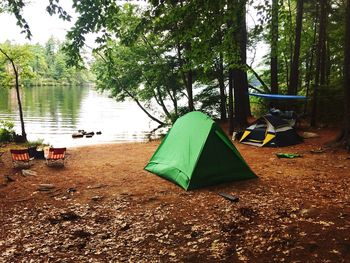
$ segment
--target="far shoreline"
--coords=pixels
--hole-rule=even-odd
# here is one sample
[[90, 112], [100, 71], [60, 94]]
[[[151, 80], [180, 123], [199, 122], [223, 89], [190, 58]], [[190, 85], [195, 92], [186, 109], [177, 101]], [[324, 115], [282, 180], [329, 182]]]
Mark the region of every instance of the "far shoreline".
[[89, 147], [94, 147], [111, 146], [120, 145], [124, 145], [131, 144], [129, 145], [140, 144], [145, 144], [159, 141], [160, 143], [161, 139], [153, 139], [155, 140], [141, 141], [134, 141], [116, 142], [111, 142], [101, 143], [91, 144], [83, 145], [71, 146], [67, 146], [68, 149], [84, 148]]

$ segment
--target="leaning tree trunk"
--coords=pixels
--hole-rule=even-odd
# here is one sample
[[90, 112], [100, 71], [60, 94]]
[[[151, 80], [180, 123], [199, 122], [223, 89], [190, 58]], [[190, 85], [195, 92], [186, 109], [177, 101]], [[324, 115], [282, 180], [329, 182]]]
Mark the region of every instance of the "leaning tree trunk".
[[13, 60], [4, 50], [0, 49], [0, 52], [3, 53], [10, 62], [12, 66], [15, 76], [15, 85], [17, 98], [19, 109], [20, 120], [21, 126], [21, 130], [22, 136], [21, 141], [26, 142], [27, 140], [27, 136], [25, 130], [25, 126], [24, 122], [22, 106], [19, 88], [19, 76], [18, 71]]
[[288, 88], [288, 94], [293, 95], [297, 94], [298, 81], [299, 77], [299, 60], [300, 54], [301, 38], [302, 24], [303, 10], [303, 6], [304, 0], [298, 0], [297, 3], [297, 16], [296, 20], [295, 37], [295, 41], [294, 50], [293, 54], [291, 67], [290, 82]]
[[19, 85], [19, 78], [18, 71], [13, 63], [13, 61], [10, 62], [12, 62], [15, 74], [15, 78], [16, 86], [15, 84], [16, 90], [16, 92], [19, 109], [20, 118], [21, 126], [22, 137], [21, 141], [26, 142], [27, 140], [27, 136], [26, 134], [24, 121], [23, 114], [22, 105], [20, 96]]

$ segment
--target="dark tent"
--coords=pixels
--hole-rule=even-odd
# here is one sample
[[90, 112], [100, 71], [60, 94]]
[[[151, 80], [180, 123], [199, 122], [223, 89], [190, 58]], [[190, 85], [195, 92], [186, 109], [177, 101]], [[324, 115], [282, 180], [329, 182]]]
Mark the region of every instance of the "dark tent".
[[276, 116], [270, 115], [265, 115], [257, 120], [245, 130], [240, 140], [241, 143], [249, 144], [257, 146], [281, 147], [293, 145], [301, 143], [303, 140], [297, 133], [294, 128], [290, 126], [288, 122]]
[[187, 190], [228, 182], [238, 180], [242, 180], [256, 177], [244, 160], [231, 141], [222, 130], [214, 121], [204, 114], [200, 112], [190, 112], [177, 120], [152, 157], [145, 169], [177, 184]]

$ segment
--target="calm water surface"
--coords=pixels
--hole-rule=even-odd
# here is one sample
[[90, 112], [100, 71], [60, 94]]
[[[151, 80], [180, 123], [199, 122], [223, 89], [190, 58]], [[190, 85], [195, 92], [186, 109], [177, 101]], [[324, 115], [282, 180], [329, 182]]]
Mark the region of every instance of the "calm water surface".
[[[117, 102], [113, 99], [109, 98], [107, 94], [102, 94], [96, 91], [91, 87], [77, 87], [57, 86], [55, 87], [33, 87], [21, 89], [23, 111], [27, 136], [29, 140], [43, 139], [55, 147], [64, 146], [68, 147], [95, 144], [117, 142], [134, 142], [147, 141], [151, 131], [158, 125], [151, 121], [138, 107], [135, 103], [129, 102]], [[16, 93], [14, 89], [8, 90], [0, 88], [0, 119], [11, 119], [15, 124], [15, 129], [17, 133], [21, 133]], [[79, 138], [73, 139], [71, 135], [79, 129], [83, 129], [88, 132], [92, 131], [96, 132], [101, 131], [103, 135], [96, 135], [91, 138]]]

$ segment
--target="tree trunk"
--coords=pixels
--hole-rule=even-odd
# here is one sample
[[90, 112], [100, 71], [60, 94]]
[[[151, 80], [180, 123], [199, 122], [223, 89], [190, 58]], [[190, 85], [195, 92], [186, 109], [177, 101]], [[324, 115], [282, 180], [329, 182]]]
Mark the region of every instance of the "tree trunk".
[[326, 68], [326, 73], [325, 71], [326, 77], [325, 75], [326, 80], [325, 83], [327, 87], [330, 85], [331, 67], [331, 52], [329, 42], [329, 35], [327, 30], [326, 35]]
[[247, 69], [251, 71], [256, 78], [260, 83], [262, 85], [263, 91], [258, 91], [261, 93], [271, 93], [271, 90], [266, 84], [257, 72], [251, 67], [247, 64], [246, 65]]
[[[312, 46], [310, 51], [310, 55], [308, 56], [309, 60], [307, 60], [307, 65], [305, 74], [306, 92], [306, 97], [309, 97], [310, 88], [310, 84], [313, 77], [314, 72], [313, 68], [314, 64], [314, 60], [316, 45], [317, 28], [318, 20], [318, 5], [316, 5], [316, 12], [314, 26], [314, 30]], [[304, 110], [304, 114], [308, 113], [307, 112], [308, 104], [308, 100], [305, 101]]]
[[322, 0], [320, 1], [321, 5], [321, 9], [320, 26], [320, 36], [321, 34], [320, 41], [321, 58], [320, 65], [320, 87], [324, 88], [326, 83], [326, 78], [327, 70], [326, 66], [327, 60], [327, 38], [326, 40], [327, 34], [327, 29], [326, 31], [327, 23], [327, 1], [329, 0]]
[[[290, 74], [291, 68], [290, 70], [293, 53], [293, 47], [294, 39], [295, 35], [291, 32], [293, 32], [294, 25], [293, 24], [293, 18], [291, 6], [291, 2], [292, 1], [288, 0], [288, 15], [289, 29], [287, 32], [288, 36], [289, 48], [289, 53], [286, 52], [285, 56], [287, 60], [287, 54], [289, 55], [288, 60], [288, 64], [287, 68], [289, 72], [289, 76]], [[289, 87], [288, 82], [289, 84], [289, 79], [288, 77], [286, 84], [287, 82], [287, 87]]]
[[315, 80], [315, 84], [313, 94], [312, 110], [311, 117], [311, 126], [315, 127], [317, 123], [318, 103], [318, 98], [320, 87], [324, 85], [326, 80], [326, 69], [325, 65], [326, 61], [325, 57], [326, 55], [326, 38], [325, 40], [326, 32], [326, 8], [327, 0], [320, 0], [320, 12], [318, 41], [317, 48], [316, 65]]
[[241, 61], [242, 69], [241, 67], [242, 73], [242, 98], [244, 99], [245, 115], [241, 117], [245, 120], [241, 122], [242, 126], [241, 128], [245, 129], [248, 124], [247, 121], [247, 116], [251, 116], [251, 112], [249, 96], [248, 85], [247, 66], [246, 68], [247, 60], [247, 49], [248, 37], [246, 19], [246, 9], [247, 1], [245, 0], [241, 0], [241, 6], [240, 15], [242, 15], [241, 21], [240, 34], [241, 35], [240, 52]]
[[186, 84], [188, 99], [188, 103], [189, 111], [193, 111], [195, 110], [194, 106], [193, 93], [193, 71], [190, 69], [187, 73], [187, 86]]
[[15, 74], [15, 79], [16, 83], [15, 88], [16, 86], [16, 92], [19, 109], [20, 119], [21, 125], [22, 139], [25, 143], [27, 140], [27, 136], [25, 131], [25, 127], [23, 115], [22, 105], [20, 96], [19, 85], [19, 78], [18, 71], [15, 66], [13, 62], [14, 61], [11, 61]]
[[[171, 119], [171, 115], [166, 106], [164, 102], [161, 90], [159, 86], [157, 86], [153, 91], [153, 96], [159, 106], [161, 106], [162, 109], [164, 113], [168, 119]], [[143, 75], [144, 78], [149, 86], [152, 87], [151, 81], [148, 79], [146, 75]]]
[[176, 89], [172, 89], [172, 97], [174, 98], [173, 101], [174, 111], [175, 115], [175, 119], [179, 118], [178, 117], [178, 104], [176, 94]]
[[341, 133], [342, 135], [339, 140], [345, 147], [350, 152], [350, 0], [347, 0], [346, 15], [346, 27], [345, 34], [344, 57], [344, 83], [343, 81], [344, 89], [344, 121], [343, 128]]
[[227, 116], [226, 105], [226, 95], [225, 91], [224, 74], [223, 55], [224, 54], [220, 53], [219, 63], [218, 78], [217, 76], [218, 80], [220, 93], [220, 118], [222, 121], [226, 120]]
[[233, 94], [233, 69], [230, 68], [229, 71], [229, 81], [228, 100], [228, 111], [229, 129], [229, 134], [232, 135], [234, 130], [234, 110], [233, 105], [234, 107]]
[[290, 72], [289, 68], [290, 64], [288, 63], [288, 59], [286, 55], [287, 54], [283, 54], [283, 60], [285, 67], [286, 74], [285, 77], [285, 81], [288, 88], [289, 86], [289, 80]]
[[[188, 70], [190, 71], [184, 72], [182, 70], [182, 77], [184, 84], [186, 88], [188, 100], [188, 105], [189, 111], [194, 111], [193, 91], [192, 84], [193, 86], [193, 81], [192, 70]], [[178, 42], [177, 44], [177, 52], [180, 68], [183, 68], [184, 63], [185, 63], [183, 58], [182, 57], [180, 44]]]
[[[228, 78], [229, 82], [228, 89], [228, 131], [229, 135], [232, 135], [234, 130], [234, 110], [233, 89], [233, 57], [232, 59], [234, 53], [236, 52], [234, 43], [235, 39], [235, 36], [236, 35], [232, 34], [228, 37], [232, 37], [230, 38], [229, 47], [229, 51], [227, 55], [228, 71]], [[227, 28], [232, 28], [234, 25], [234, 17], [235, 15], [234, 10], [237, 0], [227, 0]]]
[[[178, 108], [176, 94], [176, 89], [175, 89], [170, 86], [173, 86], [168, 84], [175, 80], [172, 80], [168, 78], [164, 75], [162, 75], [163, 80], [165, 84], [166, 90], [170, 98], [173, 103], [175, 116], [174, 116], [172, 121], [175, 121], [178, 117]], [[142, 36], [143, 41], [152, 52], [158, 59], [161, 59], [161, 57], [152, 45], [148, 39], [143, 33]], [[99, 52], [95, 51], [104, 61], [106, 61], [105, 59]], [[173, 69], [171, 69], [171, 75], [174, 76], [175, 74]]]
[[271, 29], [271, 53], [270, 57], [271, 61], [270, 63], [271, 79], [271, 93], [274, 94], [278, 94], [278, 11], [279, 7], [278, 4], [278, 0], [272, 0], [272, 8]]
[[299, 62], [300, 54], [301, 38], [302, 22], [303, 12], [303, 8], [304, 0], [298, 0], [297, 3], [297, 16], [296, 21], [295, 36], [295, 40], [294, 49], [291, 66], [290, 82], [288, 88], [288, 94], [293, 95], [297, 94], [298, 81], [299, 77]]
[[245, 71], [239, 69], [235, 69], [234, 71], [233, 69], [233, 83], [234, 89], [235, 115], [236, 127], [239, 131], [244, 129], [247, 125], [247, 115], [248, 117], [245, 97], [247, 96], [246, 92], [244, 88], [247, 84], [246, 80], [247, 80], [246, 72], [243, 72]]
[[115, 72], [110, 66], [111, 64], [101, 53], [97, 51], [96, 53], [107, 65], [108, 70], [109, 74], [114, 82], [121, 87], [124, 92], [131, 98], [148, 117], [162, 126], [165, 126], [166, 124], [166, 123], [153, 116], [149, 113], [145, 107], [143, 107], [139, 100], [131, 93], [127, 90], [122, 82], [116, 77], [111, 76], [115, 73]]
[[114, 77], [111, 78], [123, 89], [123, 90], [139, 107], [148, 117], [162, 126], [165, 126], [166, 124], [166, 123], [151, 115], [145, 107], [143, 107], [139, 100], [138, 100], [136, 96], [135, 96], [129, 91], [125, 88], [123, 84], [118, 78]]
[[315, 80], [313, 94], [312, 107], [310, 125], [315, 128], [317, 120], [318, 102], [319, 83], [320, 73], [320, 52], [317, 48], [316, 63]]
[[17, 98], [19, 109], [20, 121], [21, 125], [22, 141], [25, 142], [27, 141], [27, 136], [25, 131], [25, 127], [23, 115], [22, 105], [20, 96], [19, 85], [19, 76], [18, 71], [13, 60], [4, 50], [0, 49], [0, 52], [3, 53], [10, 62], [12, 66], [15, 76], [15, 85]]
[[238, 49], [239, 54], [237, 63], [235, 63], [239, 65], [238, 69], [237, 67], [232, 71], [233, 77], [234, 100], [235, 104], [235, 111], [236, 129], [240, 130], [244, 129], [247, 125], [247, 118], [250, 113], [250, 108], [248, 90], [248, 83], [246, 69], [246, 51], [247, 41], [246, 18], [246, 0], [237, 0], [237, 7], [236, 15], [238, 26], [238, 30], [234, 37], [238, 42]]
[[[232, 134], [234, 126], [239, 129], [244, 129], [247, 125], [247, 118], [250, 113], [250, 109], [248, 91], [248, 85], [246, 69], [246, 49], [247, 41], [246, 18], [246, 0], [227, 0], [227, 6], [229, 17], [227, 24], [233, 31], [231, 41], [229, 53], [230, 53], [229, 70], [229, 133]], [[232, 88], [234, 93], [235, 126], [233, 122], [233, 107], [232, 103], [233, 99]]]

